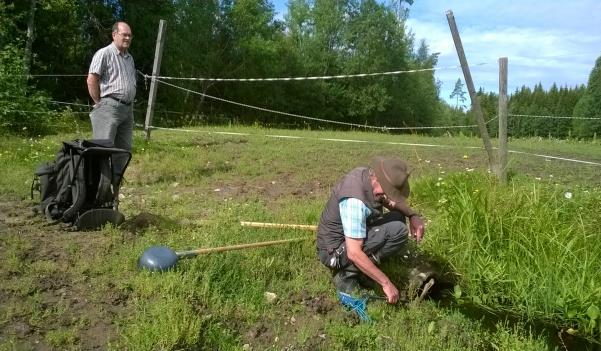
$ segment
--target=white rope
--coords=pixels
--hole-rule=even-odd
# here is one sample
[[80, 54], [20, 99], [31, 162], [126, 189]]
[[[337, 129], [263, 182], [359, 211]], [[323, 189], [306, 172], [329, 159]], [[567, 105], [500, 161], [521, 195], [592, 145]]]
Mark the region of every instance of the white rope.
[[19, 77], [86, 77], [89, 75], [85, 74], [8, 74], [4, 76]]
[[[179, 132], [196, 133], [211, 134], [230, 135], [245, 136], [249, 136], [253, 134], [248, 133], [228, 132], [212, 131], [214, 132], [206, 131], [202, 131], [186, 129], [175, 128], [161, 127], [150, 126], [151, 129], [171, 131]], [[136, 127], [139, 127], [144, 128], [144, 125], [140, 124], [136, 124]]]
[[[282, 81], [315, 80], [340, 79], [348, 78], [376, 76], [397, 75], [401, 74], [451, 69], [457, 69], [461, 66], [449, 66], [443, 67], [410, 70], [381, 72], [343, 75], [325, 76], [293, 77], [269, 78], [195, 78], [159, 76], [146, 75], [138, 70], [138, 71], [145, 79], [152, 78], [170, 80], [185, 80], [208, 81], [256, 82], [261, 81]], [[48, 78], [71, 77], [86, 77], [89, 75], [79, 73], [77, 74], [6, 74], [3, 76], [14, 77], [44, 77]], [[486, 62], [482, 62], [471, 66], [478, 66], [491, 64]]]
[[[92, 107], [88, 104], [73, 103], [60, 101], [52, 100], [48, 100], [46, 101], [42, 100], [39, 102], [46, 102], [55, 104], [66, 105], [78, 106], [87, 107]], [[21, 99], [34, 100], [35, 98], [36, 97], [28, 96], [20, 96], [12, 95], [8, 94], [10, 95], [4, 95], [1, 97], [8, 97], [12, 98]], [[12, 100], [1, 100], [3, 101], [12, 102]]]
[[508, 116], [517, 117], [522, 117], [541, 118], [562, 119], [566, 119], [585, 120], [601, 120], [601, 117], [578, 117], [560, 116], [540, 115], [535, 115], [515, 114], [508, 114]]
[[[468, 128], [477, 127], [477, 125], [447, 126], [428, 126], [406, 127], [385, 127], [373, 126], [365, 124], [360, 124], [323, 119], [285, 112], [249, 105], [216, 97], [169, 83], [156, 78], [157, 82], [179, 89], [184, 91], [227, 103], [245, 107], [261, 111], [277, 114], [298, 118], [305, 119], [327, 123], [330, 123], [355, 127], [373, 129], [384, 131], [394, 130], [441, 129], [464, 128]], [[486, 122], [490, 123], [494, 118]]]
[[588, 164], [590, 165], [601, 166], [601, 163], [589, 161], [580, 160], [576, 159], [554, 156], [539, 154], [525, 152], [519, 151], [509, 150], [508, 152], [512, 153], [528, 155], [533, 156], [542, 157], [546, 159], [552, 159], [566, 161], [578, 163]]
[[[183, 77], [157, 76], [147, 75], [141, 72], [140, 73], [147, 79], [177, 80], [196, 81], [227, 82], [253, 82], [276, 81], [292, 81], [315, 80], [321, 80], [342, 79], [364, 77], [398, 75], [402, 74], [433, 71], [449, 69], [457, 69], [461, 66], [450, 66], [446, 67], [430, 68], [408, 70], [404, 70], [383, 72], [352, 74], [341, 75], [321, 76], [295, 77], [254, 78], [214, 78], [192, 77]], [[486, 65], [488, 63], [479, 63], [474, 66]]]
[[216, 97], [182, 87], [156, 79], [157, 82], [179, 89], [190, 93], [200, 95], [212, 99], [224, 102], [257, 110], [267, 112], [289, 116], [299, 118], [312, 120], [322, 122], [365, 128], [370, 128], [375, 129], [386, 130], [386, 128], [381, 127], [377, 127], [337, 121], [333, 121], [312, 117], [284, 112], [269, 109], [250, 105], [232, 101]]
[[198, 114], [187, 113], [176, 111], [165, 110], [163, 111], [155, 111], [154, 113], [172, 114], [183, 115], [185, 114], [193, 116], [201, 116]]
[[[447, 148], [482, 149], [484, 147], [470, 146], [461, 146], [438, 144], [410, 143], [396, 142], [388, 142], [348, 139], [326, 138], [315, 138], [298, 136], [284, 135], [261, 134], [253, 133], [226, 132], [220, 131], [208, 131], [185, 129], [161, 127], [149, 126], [152, 129], [179, 132], [212, 134], [229, 135], [244, 136], [259, 136], [283, 139], [300, 139], [315, 140], [339, 142], [356, 143], [386, 144], [389, 145], [413, 146], [422, 147]], [[570, 158], [525, 152], [521, 151], [509, 150], [507, 151], [511, 153], [520, 154], [544, 158], [591, 165], [597, 166], [601, 166], [601, 163], [597, 162], [581, 160]], [[139, 127], [144, 127], [140, 124], [135, 125]]]
[[25, 113], [36, 114], [50, 114], [55, 112], [53, 111], [36, 111], [18, 110], [12, 110], [8, 109], [10, 110], [2, 110], [5, 112]]
[[[61, 111], [42, 111], [20, 110], [13, 110], [10, 109], [6, 110], [1, 110], [5, 112], [28, 113], [32, 114], [57, 113], [61, 113], [66, 112], [74, 114], [88, 114], [92, 111], [69, 111], [65, 110]], [[167, 111], [154, 111], [155, 114], [174, 114], [183, 115], [186, 113], [174, 111], [170, 111], [166, 110]], [[49, 101], [52, 103], [80, 106], [91, 108], [91, 106], [83, 104], [71, 103], [62, 102], [54, 101]], [[190, 116], [203, 116], [198, 114], [187, 114]], [[134, 109], [134, 111], [144, 111], [139, 109]]]
[[59, 101], [51, 100], [48, 102], [55, 104], [67, 105], [76, 106], [88, 107], [88, 108], [92, 106], [88, 105], [89, 104], [72, 103]]
[[157, 78], [155, 79], [170, 80], [202, 81], [219, 82], [253, 82], [276, 81], [292, 81], [315, 80], [322, 80], [341, 79], [363, 77], [383, 76], [392, 75], [397, 75], [407, 73], [411, 73], [431, 71], [437, 70], [437, 68], [428, 68], [424, 69], [418, 69], [402, 71], [378, 72], [374, 73], [352, 74], [344, 75], [322, 76], [294, 77], [255, 78], [213, 78], [191, 77], [181, 77], [159, 76], [153, 76], [144, 74], [144, 77], [148, 79]]
[[[37, 111], [17, 110], [3, 110], [3, 112], [14, 112], [18, 113], [37, 114], [56, 114], [65, 112], [67, 111]], [[85, 111], [68, 111], [68, 113], [75, 114], [89, 114], [89, 112]]]

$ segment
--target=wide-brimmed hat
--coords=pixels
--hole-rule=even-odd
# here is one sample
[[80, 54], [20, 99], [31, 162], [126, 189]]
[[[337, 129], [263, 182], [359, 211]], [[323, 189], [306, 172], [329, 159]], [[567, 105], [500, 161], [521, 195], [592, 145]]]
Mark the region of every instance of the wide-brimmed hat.
[[396, 157], [386, 156], [375, 156], [370, 162], [370, 168], [372, 169], [386, 196], [396, 202], [404, 201], [410, 196], [410, 188], [408, 179], [410, 172], [406, 163], [402, 160]]

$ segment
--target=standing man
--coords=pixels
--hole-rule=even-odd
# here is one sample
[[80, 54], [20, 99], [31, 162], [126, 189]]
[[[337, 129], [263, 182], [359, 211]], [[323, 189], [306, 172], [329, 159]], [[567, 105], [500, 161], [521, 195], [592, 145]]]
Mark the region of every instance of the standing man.
[[[322, 213], [317, 232], [317, 250], [320, 261], [332, 270], [334, 284], [339, 292], [351, 293], [359, 287], [359, 282], [366, 277], [381, 285], [388, 302], [394, 305], [399, 299], [399, 291], [387, 276], [378, 267], [382, 259], [394, 254], [398, 254], [406, 242], [409, 231], [404, 219], [409, 219], [412, 237], [419, 242], [424, 234], [424, 223], [419, 214], [409, 207], [406, 200], [410, 192], [408, 178], [410, 173], [405, 162], [395, 157], [374, 157], [368, 167], [358, 167], [347, 173], [333, 189], [330, 197]], [[383, 213], [383, 208], [389, 209], [387, 213]]]
[[[115, 147], [131, 151], [134, 119], [133, 118], [133, 103], [136, 93], [136, 72], [133, 58], [128, 51], [131, 44], [132, 34], [130, 27], [127, 23], [120, 21], [114, 24], [112, 28], [112, 43], [96, 52], [90, 65], [87, 83], [89, 94], [95, 103], [90, 116], [93, 132], [93, 139], [107, 139], [113, 141]], [[127, 159], [127, 155], [119, 154], [113, 156], [113, 183], [115, 187], [119, 184], [125, 170]], [[114, 189], [114, 193], [118, 195], [118, 189]], [[114, 196], [117, 201], [118, 196]]]

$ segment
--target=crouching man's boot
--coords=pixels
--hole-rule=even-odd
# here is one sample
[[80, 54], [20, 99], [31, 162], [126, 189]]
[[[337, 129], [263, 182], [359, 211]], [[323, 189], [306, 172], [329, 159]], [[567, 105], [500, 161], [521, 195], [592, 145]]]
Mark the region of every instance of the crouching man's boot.
[[349, 294], [352, 294], [357, 291], [360, 287], [359, 280], [360, 272], [357, 270], [341, 269], [336, 272], [333, 277], [333, 282], [337, 291]]

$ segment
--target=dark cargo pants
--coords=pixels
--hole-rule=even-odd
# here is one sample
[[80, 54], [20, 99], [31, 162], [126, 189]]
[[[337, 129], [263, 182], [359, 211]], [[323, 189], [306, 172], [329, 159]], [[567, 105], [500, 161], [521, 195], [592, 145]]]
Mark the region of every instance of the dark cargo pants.
[[[93, 133], [93, 139], [107, 139], [113, 141], [115, 147], [131, 151], [132, 147], [133, 129], [134, 120], [133, 117], [133, 106], [124, 104], [109, 98], [102, 98], [98, 104], [96, 104], [90, 115]], [[114, 181], [120, 179], [124, 172], [128, 156], [124, 154], [117, 154], [113, 156], [113, 163]]]
[[[363, 246], [363, 250], [372, 261], [377, 265], [385, 258], [399, 253], [406, 243], [409, 231], [405, 222], [405, 217], [396, 211], [387, 213], [381, 218], [368, 225], [367, 230], [367, 236], [364, 241]], [[359, 271], [348, 258], [344, 241], [336, 250], [319, 250], [318, 255], [321, 262], [326, 266], [335, 272], [342, 270]]]

